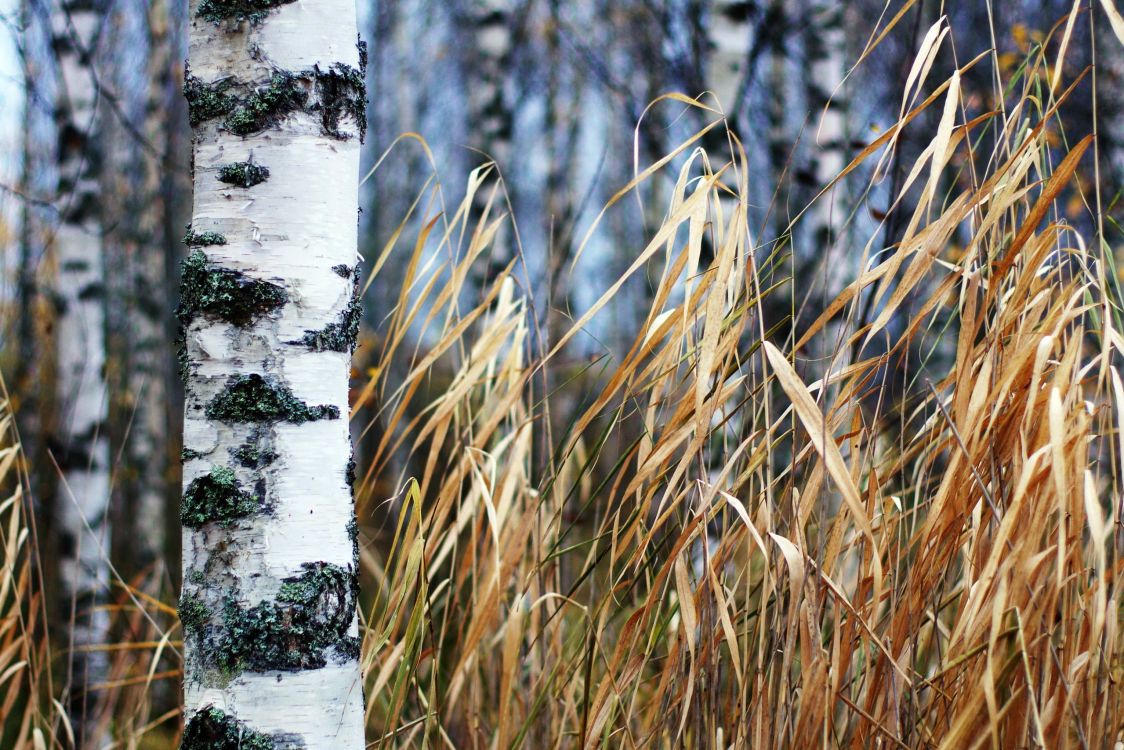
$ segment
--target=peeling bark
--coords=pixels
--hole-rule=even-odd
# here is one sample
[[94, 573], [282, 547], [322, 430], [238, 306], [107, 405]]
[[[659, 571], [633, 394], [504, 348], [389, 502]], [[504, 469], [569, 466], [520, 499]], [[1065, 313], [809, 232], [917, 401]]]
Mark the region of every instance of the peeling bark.
[[184, 88], [194, 132], [195, 201], [179, 313], [186, 388], [183, 521], [184, 581], [180, 609], [185, 631], [185, 748], [363, 748], [363, 687], [358, 666], [357, 560], [349, 530], [355, 525], [349, 477], [348, 380], [358, 302], [355, 298], [359, 148], [365, 127], [364, 50], [358, 45], [355, 9], [352, 0], [196, 2], [191, 5], [190, 75]]

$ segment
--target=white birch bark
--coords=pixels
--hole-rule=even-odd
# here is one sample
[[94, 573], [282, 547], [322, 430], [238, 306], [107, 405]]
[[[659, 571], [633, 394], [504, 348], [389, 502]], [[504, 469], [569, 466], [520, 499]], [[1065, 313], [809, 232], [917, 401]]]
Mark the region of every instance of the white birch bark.
[[741, 94], [748, 68], [753, 35], [753, 6], [743, 0], [714, 0], [707, 28], [710, 53], [706, 68], [708, 89], [713, 93], [728, 117], [734, 117], [741, 104]]
[[507, 64], [513, 51], [512, 24], [513, 0], [472, 0], [471, 6], [476, 72], [474, 84], [469, 90], [470, 119], [473, 126], [472, 138], [475, 146], [491, 156], [500, 166], [505, 166], [509, 157], [514, 117], [509, 104], [506, 89], [510, 71]]
[[[514, 0], [470, 0], [468, 5], [473, 39], [469, 62], [468, 108], [470, 144], [494, 163], [492, 174], [478, 189], [473, 207], [477, 214], [482, 214], [502, 174], [510, 167], [516, 116], [509, 96], [512, 73], [510, 64], [514, 48], [514, 41], [512, 32]], [[505, 266], [512, 256], [510, 232], [503, 227], [494, 240], [492, 251], [488, 259], [488, 268], [476, 280], [482, 290], [489, 284], [494, 273]], [[489, 221], [508, 209], [502, 193], [497, 193], [491, 209]]]
[[[819, 192], [842, 172], [845, 166], [848, 131], [845, 91], [839, 87], [846, 73], [846, 34], [843, 22], [844, 7], [839, 0], [814, 0], [805, 11], [809, 22], [805, 29], [804, 44], [807, 60], [805, 78], [806, 95], [813, 125], [810, 166], [812, 195]], [[815, 269], [814, 310], [822, 309], [858, 272], [856, 261], [858, 254], [847, 251], [844, 231], [849, 205], [845, 182], [841, 182], [812, 203], [803, 221], [805, 227], [799, 234], [804, 243], [808, 267]], [[839, 360], [848, 353], [837, 342], [842, 335], [839, 321], [835, 321], [825, 329], [812, 355], [827, 369], [847, 364]]]
[[[742, 0], [715, 0], [711, 6], [707, 27], [709, 54], [706, 66], [706, 86], [718, 101], [727, 118], [730, 130], [738, 131], [735, 121], [744, 104], [742, 100], [755, 32], [756, 7]], [[722, 267], [721, 255], [735, 256], [745, 252], [745, 248], [754, 245], [749, 239], [748, 196], [734, 196], [724, 191], [710, 208], [711, 236], [714, 246], [714, 268]], [[711, 485], [719, 485], [732, 442], [740, 429], [739, 395], [734, 395], [710, 414], [709, 427], [710, 432], [704, 445], [704, 480]], [[692, 547], [692, 561], [697, 578], [703, 575], [703, 566], [711, 550], [716, 549], [717, 529], [712, 523], [704, 537]], [[722, 151], [711, 155], [715, 167], [736, 158], [736, 154], [730, 153], [724, 133], [717, 141]], [[739, 190], [737, 172], [731, 168], [727, 182], [734, 191]], [[716, 374], [710, 378], [709, 387], [721, 387]], [[741, 263], [730, 264], [730, 270], [736, 269]]]
[[57, 298], [59, 313], [56, 327], [60, 424], [54, 452], [64, 478], [56, 501], [61, 539], [60, 578], [68, 606], [72, 606], [70, 719], [81, 747], [98, 748], [105, 743], [97, 695], [86, 688], [107, 679], [108, 663], [104, 652], [83, 650], [105, 642], [109, 616], [103, 607], [108, 591], [108, 506], [110, 494], [110, 451], [105, 430], [107, 407], [105, 380], [104, 273], [98, 190], [97, 90], [93, 60], [106, 15], [101, 2], [62, 2], [51, 12], [52, 33], [61, 77], [57, 120], [59, 129], [59, 203], [61, 219], [55, 241], [58, 267]]
[[[844, 91], [838, 88], [846, 73], [846, 36], [843, 24], [843, 6], [836, 0], [822, 0], [812, 4], [808, 11], [809, 22], [806, 28], [805, 47], [807, 58], [807, 96], [815, 129], [814, 133], [812, 166], [814, 190], [818, 192], [845, 168], [845, 149], [847, 133]], [[836, 239], [846, 213], [841, 185], [812, 205], [810, 222], [812, 235], [826, 250]]]
[[[359, 153], [364, 99], [354, 0], [282, 0], [249, 4], [192, 0], [190, 14], [188, 105], [194, 128], [194, 209], [182, 292], [186, 377], [182, 618], [185, 630], [185, 748], [205, 746], [216, 737], [261, 738], [276, 748], [363, 748], [363, 690], [359, 668], [355, 591], [357, 564], [349, 471], [348, 380], [354, 337]], [[240, 14], [234, 6], [255, 8]]]

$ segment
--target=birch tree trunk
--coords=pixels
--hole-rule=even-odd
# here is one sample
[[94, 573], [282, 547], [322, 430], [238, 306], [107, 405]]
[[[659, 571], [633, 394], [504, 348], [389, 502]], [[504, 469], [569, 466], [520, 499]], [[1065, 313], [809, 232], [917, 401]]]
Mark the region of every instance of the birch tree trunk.
[[471, 20], [475, 42], [473, 52], [477, 66], [475, 84], [469, 91], [470, 120], [472, 124], [473, 146], [487, 153], [504, 167], [509, 159], [513, 127], [513, 116], [507, 94], [507, 82], [511, 72], [508, 65], [514, 46], [512, 31], [513, 0], [472, 0], [470, 6]]
[[743, 0], [714, 0], [707, 28], [709, 38], [710, 54], [707, 63], [707, 87], [717, 98], [732, 125], [736, 123], [742, 107], [746, 74], [748, 70], [754, 30], [753, 25], [754, 5]]
[[363, 703], [356, 610], [358, 556], [352, 496], [348, 419], [348, 374], [358, 323], [356, 267], [359, 148], [365, 126], [364, 51], [357, 43], [355, 0], [256, 0], [252, 2], [193, 1], [190, 6], [189, 71], [184, 87], [194, 132], [194, 206], [181, 289], [185, 387], [183, 532], [184, 584], [179, 607], [185, 633], [185, 748], [239, 747], [357, 749], [364, 747]]
[[[129, 457], [136, 474], [128, 499], [131, 506], [127, 518], [133, 559], [141, 569], [159, 566], [164, 557], [168, 484], [166, 473], [168, 465], [167, 434], [169, 335], [164, 299], [165, 255], [162, 226], [170, 218], [162, 182], [169, 127], [167, 95], [174, 66], [170, 9], [167, 0], [152, 0], [147, 10], [148, 59], [147, 80], [148, 85], [144, 133], [149, 149], [142, 156], [144, 168], [143, 202], [139, 207], [136, 248], [130, 281], [134, 307], [131, 312], [129, 390], [136, 400], [128, 437]], [[159, 569], [150, 571], [154, 580], [160, 580]]]
[[108, 526], [106, 519], [110, 494], [110, 451], [105, 429], [107, 406], [105, 382], [104, 271], [98, 175], [101, 160], [97, 125], [97, 82], [93, 62], [106, 16], [104, 3], [87, 0], [60, 3], [51, 14], [52, 34], [61, 77], [57, 110], [60, 220], [55, 243], [58, 264], [57, 301], [58, 377], [60, 420], [54, 453], [64, 477], [56, 505], [60, 537], [60, 577], [67, 602], [72, 606], [70, 697], [68, 708], [79, 748], [101, 748], [105, 740], [96, 694], [86, 689], [106, 679], [108, 663], [104, 652], [83, 650], [105, 642], [109, 617], [103, 606], [108, 590]]
[[[811, 168], [813, 183], [812, 188], [816, 193], [842, 172], [845, 166], [845, 152], [847, 137], [845, 97], [843, 90], [836, 90], [846, 73], [846, 36], [843, 24], [843, 6], [838, 0], [821, 0], [808, 7], [804, 46], [806, 51], [805, 86], [813, 130]], [[841, 183], [814, 203], [810, 212], [810, 234], [814, 245], [826, 252], [838, 238], [839, 230], [847, 214]]]
[[[468, 13], [473, 33], [473, 44], [470, 51], [468, 100], [471, 146], [495, 162], [489, 179], [480, 186], [474, 200], [473, 209], [481, 215], [501, 176], [510, 167], [516, 115], [509, 95], [513, 70], [510, 64], [514, 51], [514, 0], [469, 0]], [[473, 274], [478, 293], [489, 285], [497, 272], [505, 266], [512, 256], [510, 232], [504, 227], [494, 240], [488, 267], [479, 274]], [[508, 210], [502, 193], [497, 193], [492, 205], [489, 221]]]
[[[840, 174], [846, 166], [846, 149], [848, 133], [846, 92], [839, 87], [846, 73], [846, 39], [843, 4], [837, 0], [814, 0], [804, 13], [809, 21], [804, 30], [805, 68], [805, 94], [810, 112], [812, 133], [809, 172], [811, 179], [808, 194], [809, 200]], [[858, 274], [858, 252], [849, 252], [843, 236], [849, 205], [845, 180], [811, 203], [801, 235], [805, 249], [803, 263], [805, 268], [814, 269], [813, 302], [810, 309], [817, 314]], [[844, 364], [845, 348], [837, 344], [843, 334], [842, 321], [834, 320], [826, 327], [823, 335], [812, 345], [813, 357], [825, 370]]]

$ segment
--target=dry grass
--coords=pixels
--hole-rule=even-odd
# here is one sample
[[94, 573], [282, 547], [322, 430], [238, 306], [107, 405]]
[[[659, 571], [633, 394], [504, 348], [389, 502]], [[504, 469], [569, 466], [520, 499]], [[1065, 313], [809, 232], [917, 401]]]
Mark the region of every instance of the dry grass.
[[[1112, 253], [1101, 238], [1090, 244], [1059, 208], [1078, 199], [1074, 171], [1095, 153], [1090, 138], [1065, 146], [1057, 114], [1074, 88], [1057, 74], [1066, 49], [1060, 26], [1049, 56], [1037, 48], [995, 111], [968, 115], [957, 75], [931, 82], [928, 61], [946, 41], [940, 25], [926, 38], [899, 121], [857, 156], [847, 173], [885, 175], [901, 130], [929, 109], [937, 123], [928, 150], [906, 173], [900, 205], [911, 207], [900, 242], [873, 262], [863, 251], [860, 275], [807, 327], [796, 330], [767, 303], [804, 283], [784, 276], [783, 245], [758, 247], [745, 219], [748, 172], [743, 146], [731, 135], [728, 156], [697, 149], [704, 132], [723, 125], [715, 109], [674, 96], [659, 106], [694, 107], [709, 124], [620, 192], [607, 214], [657, 178], [672, 186], [660, 228], [638, 246], [629, 272], [554, 340], [535, 329], [513, 265], [466, 307], [465, 282], [497, 240], [516, 240], [502, 206], [486, 166], [474, 173], [460, 206], [446, 211], [438, 183], [427, 185], [372, 269], [372, 281], [391, 258], [408, 269], [395, 309], [368, 341], [371, 377], [355, 396], [365, 452], [358, 489], [365, 588], [363, 653], [371, 740], [374, 747], [709, 747], [1106, 748], [1124, 739], [1124, 701], [1117, 579], [1124, 387], [1118, 369], [1124, 351]], [[4, 504], [5, 577], [0, 593], [0, 710], [20, 704], [19, 748], [40, 728], [49, 747], [56, 735], [45, 670], [18, 493]], [[111, 689], [121, 747], [176, 717], [149, 706], [149, 684], [177, 674], [171, 611], [136, 587], [122, 605], [129, 641]], [[646, 274], [654, 292], [630, 347], [592, 362], [567, 359], [567, 343], [634, 278]], [[1099, 225], [1098, 193], [1088, 196], [1085, 226]]]
[[[784, 342], [773, 337], [764, 299], [785, 292], [775, 260], [781, 248], [754, 248], [745, 217], [746, 159], [734, 136], [728, 164], [685, 143], [675, 158], [648, 168], [616, 200], [664, 172], [675, 185], [662, 223], [627, 272], [653, 277], [652, 304], [628, 351], [590, 365], [565, 360], [565, 344], [627, 281], [622, 277], [588, 313], [538, 356], [514, 280], [504, 273], [475, 309], [458, 312], [459, 290], [474, 259], [486, 255], [504, 217], [469, 218], [473, 187], [457, 211], [424, 213], [431, 241], [413, 250], [410, 284], [381, 338], [384, 347], [364, 396], [378, 407], [368, 428], [379, 434], [366, 478], [385, 477], [392, 455], [405, 450], [410, 468], [385, 534], [365, 547], [363, 561], [378, 589], [366, 617], [369, 714], [376, 747], [1108, 747], [1123, 737], [1116, 570], [1121, 338], [1111, 255], [1060, 217], [1091, 139], [1058, 149], [1059, 108], [1071, 93], [1054, 73], [1060, 52], [1035, 51], [997, 110], [967, 117], [960, 78], [980, 57], [942, 83], [925, 80], [946, 31], [939, 24], [925, 40], [900, 122], [859, 155], [848, 170], [887, 171], [888, 148], [915, 117], [932, 108], [937, 125], [928, 148], [903, 183], [901, 204], [913, 207], [900, 242], [865, 269], [811, 325]], [[410, 325], [426, 330], [422, 352], [401, 352]], [[835, 356], [827, 363], [806, 359], [816, 341]], [[373, 490], [360, 495], [367, 518], [382, 497]], [[391, 376], [393, 358], [411, 360], [407, 375]], [[861, 320], [864, 295], [874, 295], [872, 320]], [[700, 264], [704, 239], [715, 249], [712, 263]]]
[[30, 519], [22, 454], [13, 422], [6, 387], [0, 382], [0, 481], [0, 571], [0, 718], [0, 746], [17, 750], [46, 748], [58, 729], [63, 713], [51, 698], [54, 693], [50, 665], [50, 656], [43, 605], [33, 547], [33, 524]]

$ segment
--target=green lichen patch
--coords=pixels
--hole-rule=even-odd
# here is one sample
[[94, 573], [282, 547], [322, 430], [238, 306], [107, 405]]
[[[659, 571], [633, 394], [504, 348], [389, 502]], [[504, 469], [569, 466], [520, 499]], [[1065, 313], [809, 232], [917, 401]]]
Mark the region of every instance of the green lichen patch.
[[347, 137], [339, 130], [340, 122], [349, 117], [356, 125], [359, 131], [361, 141], [365, 139], [367, 123], [366, 118], [367, 95], [363, 71], [341, 63], [335, 63], [325, 72], [315, 69], [315, 79], [319, 102], [313, 107], [321, 112], [321, 129], [327, 135], [339, 138]]
[[207, 84], [188, 73], [185, 77], [183, 91], [188, 107], [189, 123], [194, 126], [215, 118], [224, 116], [232, 110], [235, 104], [235, 99], [226, 93], [230, 85], [230, 81], [223, 81], [217, 84]]
[[268, 379], [258, 374], [232, 377], [226, 387], [207, 405], [205, 413], [208, 418], [231, 423], [264, 422], [288, 422], [297, 424], [324, 419], [338, 419], [340, 415], [338, 407], [330, 405], [310, 406], [296, 397], [290, 389], [272, 378]]
[[356, 569], [358, 569], [360, 553], [359, 546], [359, 528], [357, 520], [354, 516], [347, 522], [346, 529], [349, 539], [352, 544], [353, 558]]
[[189, 247], [195, 247], [225, 245], [227, 241], [225, 236], [217, 232], [209, 231], [199, 233], [192, 230], [189, 226], [182, 241]]
[[280, 285], [251, 278], [240, 272], [211, 266], [202, 251], [194, 251], [182, 264], [181, 299], [177, 314], [183, 326], [187, 326], [198, 313], [218, 318], [244, 328], [258, 318], [285, 304], [288, 300], [288, 295]]
[[269, 169], [263, 166], [255, 164], [248, 162], [237, 162], [226, 164], [220, 167], [218, 179], [224, 183], [247, 189], [266, 181], [270, 175]]
[[275, 599], [245, 609], [231, 599], [226, 600], [223, 611], [223, 628], [202, 649], [204, 659], [221, 670], [288, 671], [325, 667], [329, 658], [350, 659], [358, 655], [358, 639], [348, 635], [354, 616], [358, 590], [356, 576], [351, 570], [323, 562], [302, 564], [303, 574], [284, 580]]
[[201, 528], [205, 523], [216, 522], [224, 526], [229, 526], [237, 520], [259, 512], [262, 508], [262, 499], [243, 489], [232, 470], [226, 467], [214, 466], [209, 473], [192, 481], [184, 492], [181, 505], [181, 521], [183, 525], [192, 528]]
[[212, 612], [200, 598], [185, 594], [180, 600], [178, 607], [179, 618], [185, 632], [190, 633], [199, 633], [211, 618]]
[[258, 24], [276, 7], [294, 2], [296, 0], [202, 0], [197, 11], [197, 16], [212, 23], [219, 24], [227, 21], [242, 22], [248, 22], [252, 24]]
[[308, 101], [308, 93], [302, 85], [298, 76], [288, 72], [280, 71], [274, 73], [267, 85], [257, 89], [244, 99], [238, 102], [223, 122], [226, 129], [235, 134], [245, 136], [266, 129], [269, 125], [274, 125], [290, 113], [304, 108]]
[[356, 301], [352, 301], [340, 315], [338, 320], [317, 331], [306, 331], [304, 336], [299, 340], [291, 343], [301, 344], [308, 347], [312, 351], [332, 351], [349, 353], [354, 350], [358, 335], [361, 312], [361, 305]]
[[190, 460], [201, 458], [205, 455], [204, 454], [196, 450], [188, 448], [183, 448], [181, 451], [181, 462], [185, 463]]
[[185, 726], [181, 742], [181, 750], [273, 750], [276, 746], [274, 740], [268, 735], [249, 729], [245, 724], [212, 705], [208, 705], [195, 713]]
[[179, 332], [176, 338], [176, 351], [177, 369], [181, 382], [186, 385], [191, 371], [191, 362], [186, 349], [186, 337], [184, 328], [181, 324]]
[[254, 443], [246, 443], [232, 450], [232, 456], [241, 465], [247, 468], [254, 469], [260, 469], [274, 462], [277, 458], [279, 454], [271, 450], [263, 448]]
[[192, 569], [186, 577], [187, 581], [192, 584], [199, 586], [204, 585], [206, 578], [204, 572], [199, 569]]
[[[356, 267], [350, 271], [353, 281], [352, 295], [349, 303], [339, 315], [338, 319], [319, 330], [308, 330], [300, 340], [288, 343], [305, 345], [312, 351], [333, 351], [349, 353], [354, 351], [358, 336], [362, 311], [359, 267]], [[338, 273], [338, 268], [346, 268], [346, 266], [338, 266], [332, 269]]]
[[[189, 107], [189, 118], [193, 126], [222, 117], [222, 127], [235, 135], [247, 136], [275, 126], [292, 112], [303, 111], [318, 115], [323, 134], [337, 138], [350, 137], [339, 129], [345, 118], [354, 121], [361, 140], [365, 137], [367, 97], [363, 71], [341, 63], [335, 63], [325, 71], [317, 67], [300, 71], [274, 71], [266, 84], [256, 86], [252, 83], [226, 79], [214, 84], [206, 84], [189, 75], [184, 88]], [[237, 88], [242, 94], [232, 93]]]

